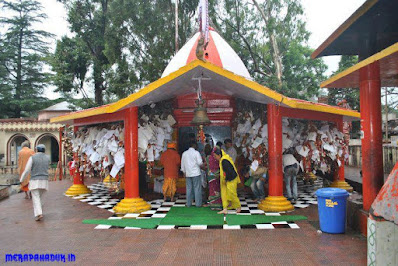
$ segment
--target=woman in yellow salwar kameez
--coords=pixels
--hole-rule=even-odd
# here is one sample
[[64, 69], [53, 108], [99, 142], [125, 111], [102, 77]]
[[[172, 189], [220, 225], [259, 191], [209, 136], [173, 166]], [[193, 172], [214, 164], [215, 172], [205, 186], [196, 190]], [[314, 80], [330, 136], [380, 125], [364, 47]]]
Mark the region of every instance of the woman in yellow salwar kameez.
[[227, 209], [235, 209], [238, 214], [241, 210], [241, 205], [239, 199], [237, 195], [237, 185], [241, 182], [236, 168], [234, 164], [233, 159], [220, 148], [216, 147], [214, 151], [214, 157], [219, 161], [220, 169], [220, 183], [221, 195], [223, 210], [217, 213], [222, 214], [227, 214]]

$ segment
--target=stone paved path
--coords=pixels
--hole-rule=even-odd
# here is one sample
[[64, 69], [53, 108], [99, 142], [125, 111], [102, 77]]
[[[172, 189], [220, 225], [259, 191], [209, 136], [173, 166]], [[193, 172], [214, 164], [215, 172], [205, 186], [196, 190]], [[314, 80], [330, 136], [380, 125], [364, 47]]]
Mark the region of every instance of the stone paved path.
[[0, 202], [0, 264], [5, 263], [5, 254], [10, 253], [53, 253], [76, 254], [76, 265], [235, 265], [366, 265], [366, 238], [351, 232], [341, 235], [318, 234], [316, 227], [318, 223], [317, 206], [313, 205], [307, 208], [297, 210], [293, 213], [308, 216], [309, 221], [297, 221], [300, 230], [283, 229], [273, 230], [164, 230], [93, 230], [95, 225], [82, 224], [82, 219], [107, 219], [110, 214], [108, 210], [95, 207], [83, 202], [65, 197], [63, 193], [72, 183], [67, 180], [50, 182], [50, 190], [44, 195], [44, 220], [40, 222], [33, 221], [32, 201], [25, 200], [22, 192]]

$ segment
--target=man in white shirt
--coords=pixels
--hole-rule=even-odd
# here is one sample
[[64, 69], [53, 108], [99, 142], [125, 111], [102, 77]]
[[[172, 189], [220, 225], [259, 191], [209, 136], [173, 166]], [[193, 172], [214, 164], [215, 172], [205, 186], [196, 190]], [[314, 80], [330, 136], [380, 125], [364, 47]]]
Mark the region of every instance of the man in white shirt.
[[30, 172], [31, 176], [29, 184], [29, 190], [31, 191], [35, 218], [36, 222], [43, 218], [42, 211], [42, 196], [45, 191], [48, 190], [48, 180], [49, 176], [48, 174], [48, 170], [50, 163], [50, 158], [45, 153], [45, 145], [39, 144], [36, 148], [37, 153], [31, 156], [28, 161], [26, 165], [25, 169], [21, 176], [20, 180], [21, 184]]
[[224, 142], [225, 148], [225, 152], [231, 157], [235, 164], [237, 156], [237, 152], [236, 150], [233, 146], [232, 140], [230, 139], [226, 139]]
[[198, 144], [194, 141], [192, 141], [189, 149], [182, 154], [181, 165], [181, 170], [184, 174], [186, 179], [186, 187], [187, 207], [191, 207], [192, 203], [193, 195], [195, 196], [195, 203], [196, 207], [201, 207], [202, 205], [201, 177], [201, 167], [203, 164], [202, 158], [200, 154], [196, 149]]
[[[286, 184], [286, 189], [288, 200], [294, 203], [296, 202], [298, 197], [297, 186], [297, 179], [296, 181], [298, 170], [299, 172], [299, 164], [295, 157], [291, 154], [287, 154], [283, 155], [283, 165], [284, 177]], [[293, 198], [292, 195], [292, 189], [293, 191]]]

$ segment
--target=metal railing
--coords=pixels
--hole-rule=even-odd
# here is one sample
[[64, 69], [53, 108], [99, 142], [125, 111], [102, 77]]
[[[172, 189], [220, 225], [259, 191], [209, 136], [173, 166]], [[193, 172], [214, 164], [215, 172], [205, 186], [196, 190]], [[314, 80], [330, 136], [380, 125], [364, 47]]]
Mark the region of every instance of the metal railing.
[[[0, 166], [0, 174], [18, 174], [18, 167], [16, 166]], [[56, 168], [49, 167], [49, 175], [52, 176], [55, 174], [56, 170]]]
[[[398, 160], [398, 147], [389, 145], [384, 145], [383, 148], [383, 166], [384, 172], [385, 174], [389, 174], [392, 170]], [[362, 155], [361, 146], [359, 145], [353, 145], [349, 146], [349, 151], [350, 157], [348, 165], [356, 167], [362, 167]]]

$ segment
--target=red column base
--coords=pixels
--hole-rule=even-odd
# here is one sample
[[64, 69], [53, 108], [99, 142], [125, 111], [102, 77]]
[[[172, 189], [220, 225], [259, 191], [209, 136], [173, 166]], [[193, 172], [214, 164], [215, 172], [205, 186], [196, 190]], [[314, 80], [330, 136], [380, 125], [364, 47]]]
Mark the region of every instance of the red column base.
[[117, 181], [118, 180], [114, 177], [112, 177], [109, 175], [103, 179], [103, 183], [116, 183]]
[[353, 188], [344, 180], [336, 180], [329, 186], [331, 187], [344, 189], [348, 191], [348, 192], [352, 192], [353, 190]]
[[152, 206], [141, 198], [125, 198], [119, 202], [113, 209], [115, 213], [139, 213], [150, 210]]
[[92, 192], [88, 187], [83, 184], [73, 184], [65, 193], [65, 195], [70, 196], [74, 196], [84, 194], [91, 194]]
[[65, 195], [70, 196], [74, 196], [82, 194], [90, 194], [92, 193], [90, 189], [86, 188], [88, 187], [84, 185], [84, 176], [79, 174], [81, 173], [79, 172], [75, 172], [74, 177], [74, 183], [65, 193]]
[[283, 196], [269, 196], [263, 200], [258, 206], [259, 209], [264, 211], [267, 212], [275, 212], [290, 211], [294, 210], [294, 206]]

